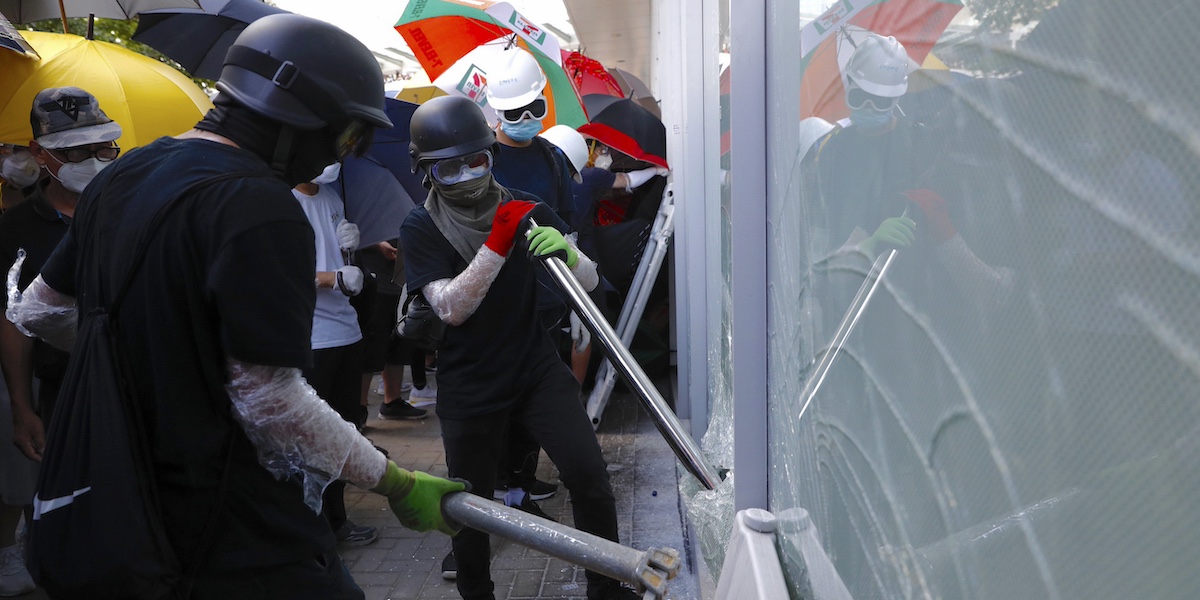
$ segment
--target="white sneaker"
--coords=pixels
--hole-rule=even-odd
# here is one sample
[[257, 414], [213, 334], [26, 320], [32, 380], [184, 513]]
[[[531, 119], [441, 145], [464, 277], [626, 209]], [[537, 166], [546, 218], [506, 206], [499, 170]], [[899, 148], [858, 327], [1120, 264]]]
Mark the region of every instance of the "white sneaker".
[[422, 389], [413, 387], [409, 395], [409, 403], [413, 406], [419, 407], [436, 403], [437, 393], [436, 377], [428, 376], [426, 386]]
[[21, 547], [17, 545], [0, 548], [0, 596], [7, 597], [25, 594], [36, 589], [36, 585], [26, 567], [23, 559]]

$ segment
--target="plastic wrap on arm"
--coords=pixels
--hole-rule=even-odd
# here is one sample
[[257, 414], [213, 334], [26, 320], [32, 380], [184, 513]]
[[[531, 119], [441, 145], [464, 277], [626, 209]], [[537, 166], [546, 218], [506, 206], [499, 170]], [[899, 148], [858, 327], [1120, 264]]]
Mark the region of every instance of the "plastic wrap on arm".
[[453, 326], [460, 325], [470, 317], [480, 305], [505, 262], [505, 258], [484, 245], [479, 250], [474, 258], [464, 271], [452, 279], [441, 279], [426, 284], [422, 289], [426, 299], [442, 321]]
[[40, 274], [23, 292], [19, 290], [19, 277], [26, 254], [22, 248], [17, 255], [17, 259], [9, 270], [6, 283], [7, 293], [7, 306], [5, 317], [11, 322], [26, 336], [40, 338], [56, 348], [65, 351], [70, 351], [74, 344], [77, 326], [77, 310], [74, 298], [56, 291], [43, 281]]
[[323, 491], [330, 482], [340, 479], [367, 489], [378, 484], [386, 468], [386, 458], [348, 422], [336, 413], [301, 376], [299, 369], [253, 365], [229, 358], [226, 364], [231, 381], [226, 387], [234, 407], [234, 415], [258, 451], [259, 463], [279, 479], [298, 473], [303, 481], [305, 503], [316, 512], [320, 511]]
[[577, 233], [572, 233], [564, 237], [577, 254], [578, 258], [575, 266], [571, 268], [573, 274], [587, 292], [593, 291], [599, 283], [599, 279], [596, 264], [578, 248], [577, 241]]
[[934, 248], [934, 254], [939, 262], [947, 269], [960, 288], [983, 306], [991, 305], [991, 308], [1000, 308], [1008, 304], [1015, 286], [1015, 273], [1010, 269], [1005, 267], [993, 268], [975, 255], [959, 234]]

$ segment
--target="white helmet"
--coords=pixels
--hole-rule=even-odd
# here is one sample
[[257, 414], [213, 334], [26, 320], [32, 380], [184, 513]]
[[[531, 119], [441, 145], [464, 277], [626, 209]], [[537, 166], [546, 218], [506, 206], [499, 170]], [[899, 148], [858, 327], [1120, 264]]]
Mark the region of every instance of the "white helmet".
[[588, 161], [589, 153], [586, 142], [579, 132], [564, 123], [553, 126], [542, 132], [539, 135], [560, 149], [566, 156], [577, 173], [580, 173]]
[[891, 36], [885, 37], [872, 33], [867, 38], [858, 43], [843, 72], [844, 87], [849, 91], [851, 82], [859, 88], [871, 95], [883, 97], [900, 97], [907, 91], [907, 77], [909, 70], [910, 60], [903, 46], [896, 38]]
[[520, 108], [529, 104], [541, 94], [547, 83], [546, 76], [534, 57], [528, 51], [515, 47], [504, 50], [491, 62], [487, 75], [487, 92], [488, 104], [497, 111]]

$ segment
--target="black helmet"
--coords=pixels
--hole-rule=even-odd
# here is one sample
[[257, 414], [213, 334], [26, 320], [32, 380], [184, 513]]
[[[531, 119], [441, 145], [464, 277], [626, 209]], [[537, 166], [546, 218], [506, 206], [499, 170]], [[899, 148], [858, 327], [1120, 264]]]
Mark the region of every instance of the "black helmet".
[[412, 172], [417, 172], [420, 163], [467, 155], [496, 145], [495, 135], [478, 105], [464, 96], [442, 96], [428, 100], [415, 110], [410, 121], [410, 141], [409, 152], [412, 162]]
[[331, 128], [340, 129], [355, 120], [377, 127], [385, 128], [393, 126], [384, 110], [384, 86], [381, 71], [373, 55], [361, 42], [332, 24], [297, 14], [274, 14], [255, 20], [240, 33], [226, 55], [217, 89], [256, 113], [302, 130]]

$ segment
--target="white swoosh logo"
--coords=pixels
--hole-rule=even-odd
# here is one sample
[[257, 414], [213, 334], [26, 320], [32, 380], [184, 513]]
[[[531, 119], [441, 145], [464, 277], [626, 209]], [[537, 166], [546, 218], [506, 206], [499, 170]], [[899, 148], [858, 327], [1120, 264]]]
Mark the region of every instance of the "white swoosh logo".
[[38, 520], [44, 515], [59, 508], [72, 504], [76, 497], [83, 495], [91, 490], [91, 486], [75, 490], [72, 494], [46, 500], [35, 497], [33, 501], [34, 510], [33, 513], [33, 519]]

